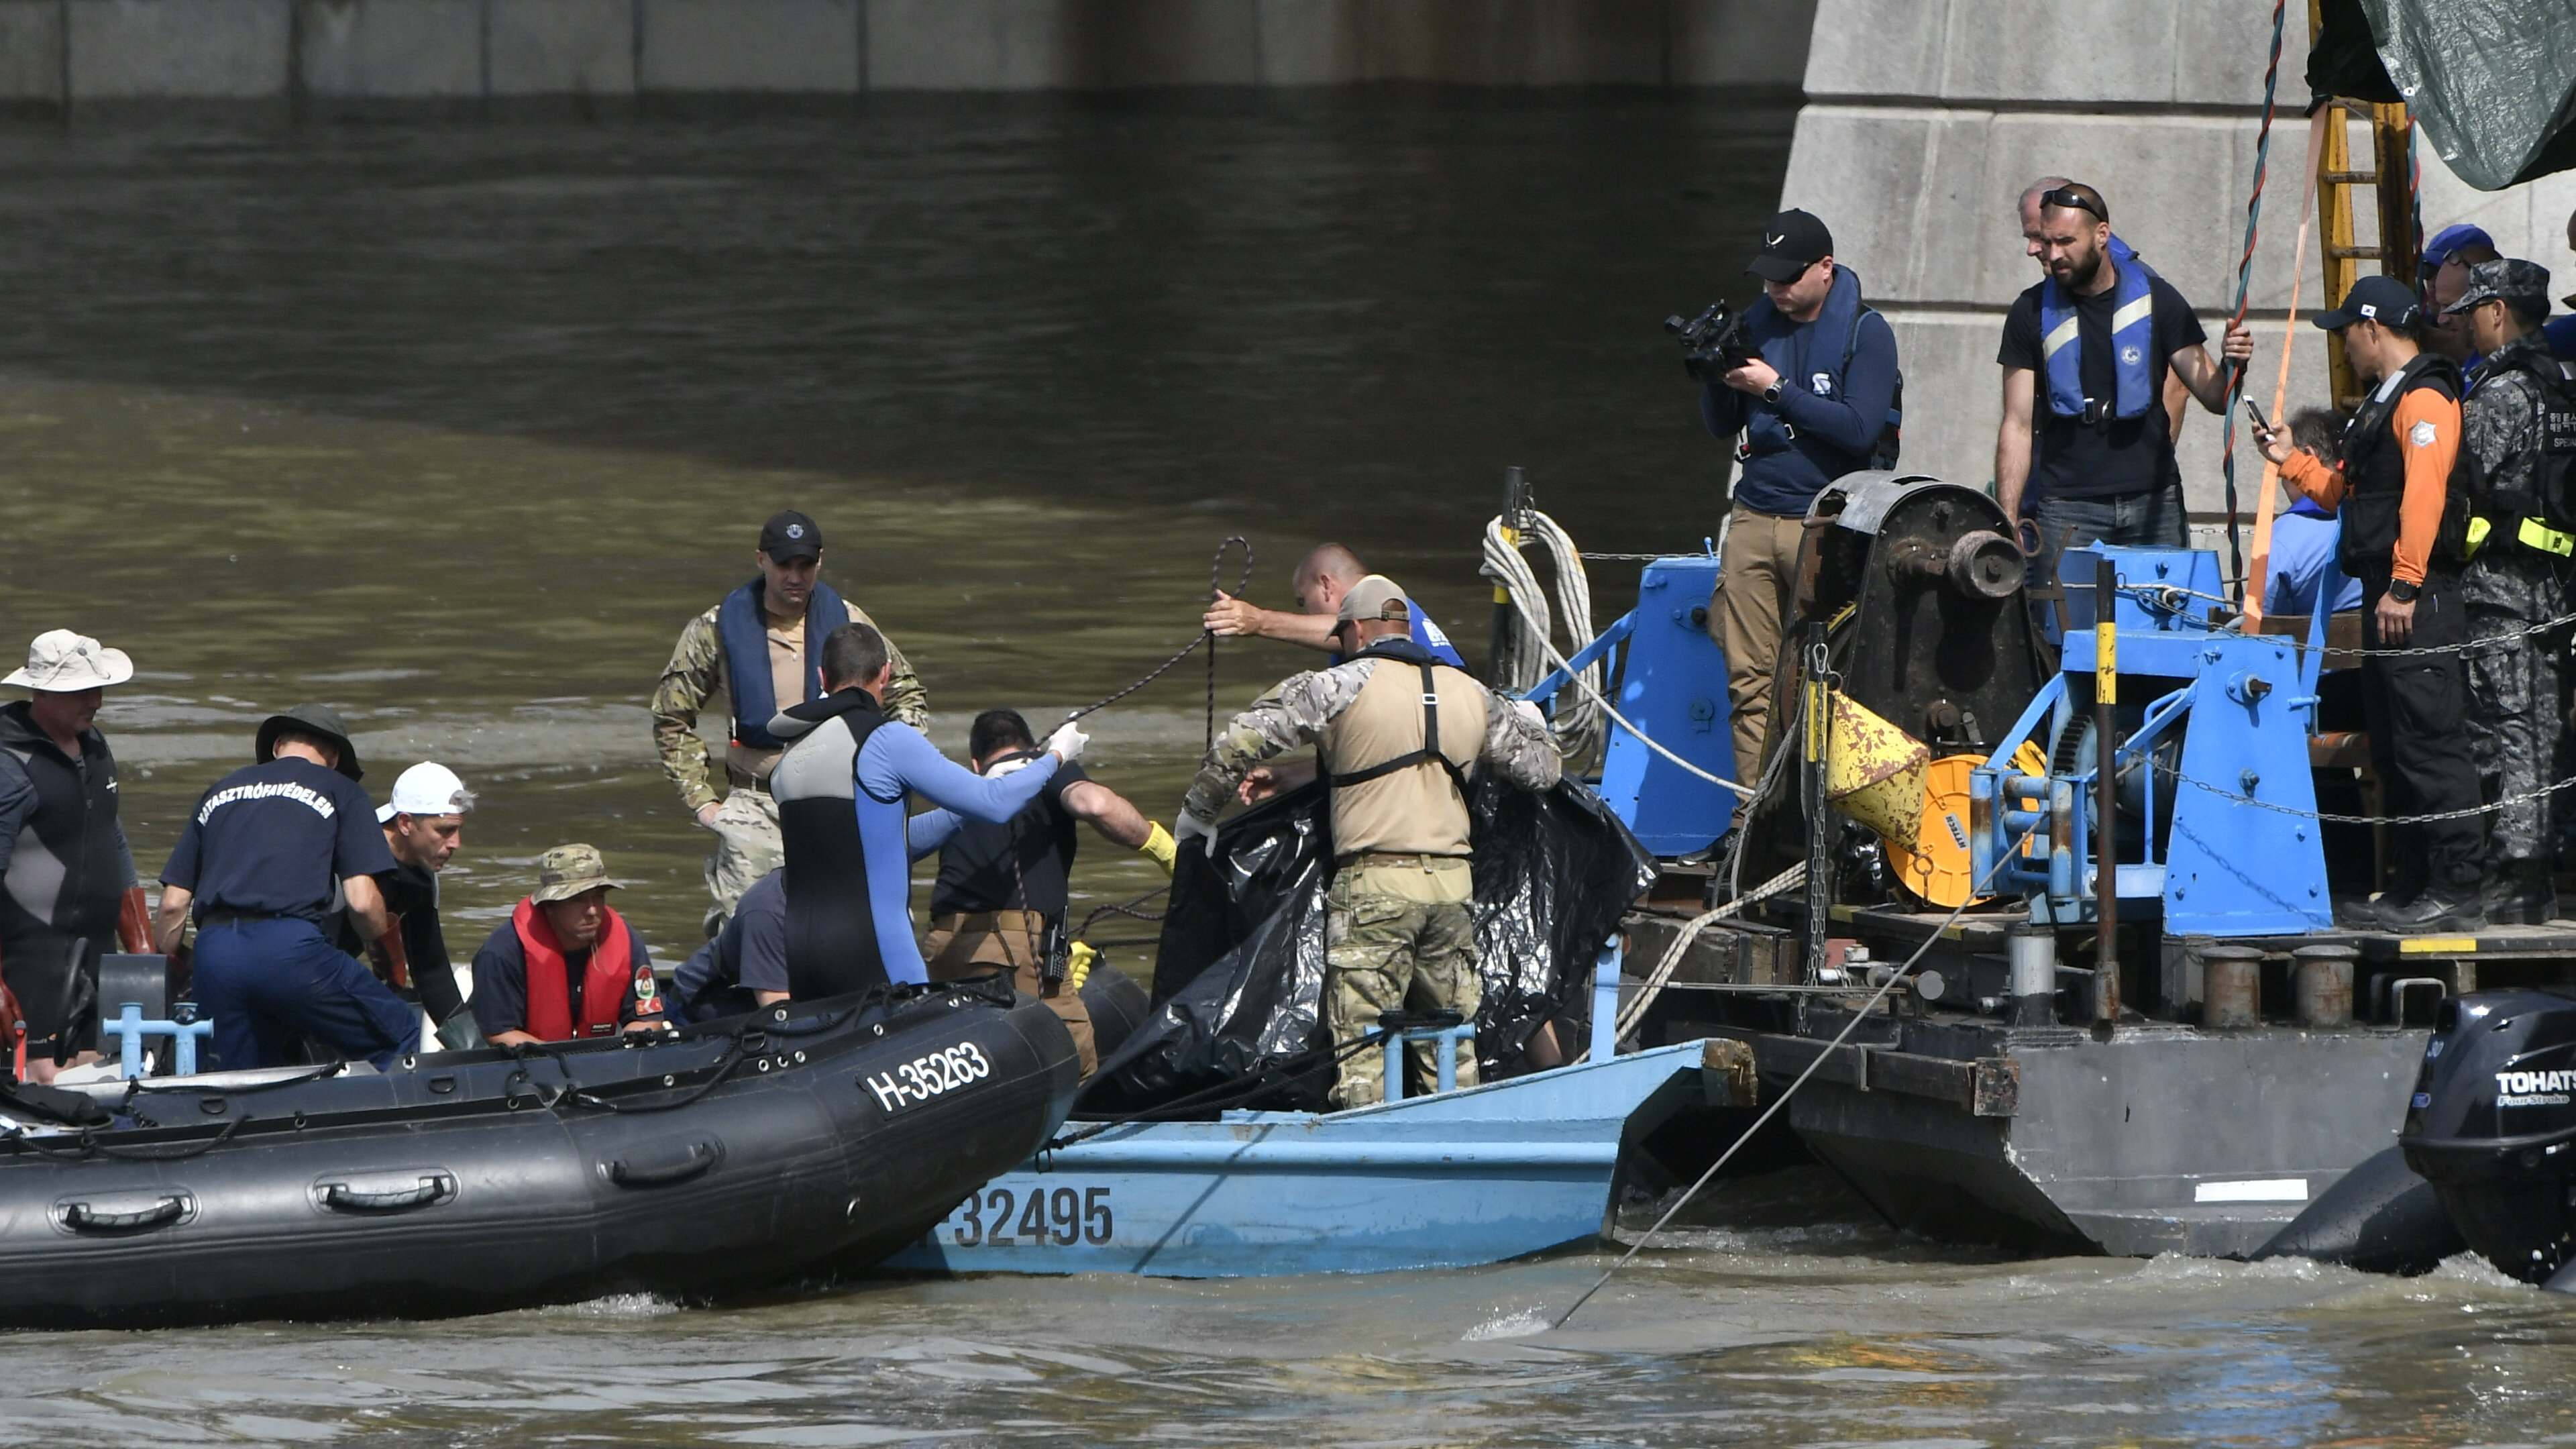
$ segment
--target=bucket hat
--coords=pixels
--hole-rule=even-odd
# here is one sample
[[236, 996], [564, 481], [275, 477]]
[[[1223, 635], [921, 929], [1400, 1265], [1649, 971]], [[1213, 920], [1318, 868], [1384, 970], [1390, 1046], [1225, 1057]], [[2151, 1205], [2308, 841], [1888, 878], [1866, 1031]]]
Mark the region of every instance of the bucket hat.
[[540, 857], [537, 888], [531, 893], [531, 899], [540, 903], [565, 901], [601, 887], [620, 889], [623, 884], [608, 878], [602, 854], [594, 846], [584, 843], [572, 843], [551, 848]]
[[283, 713], [270, 716], [260, 725], [255, 741], [255, 763], [266, 763], [275, 759], [275, 745], [278, 735], [290, 728], [327, 737], [336, 745], [339, 757], [337, 771], [353, 781], [362, 779], [362, 766], [345, 724], [336, 712], [325, 704], [303, 704]]
[[42, 691], [66, 693], [122, 684], [134, 675], [130, 657], [121, 650], [106, 648], [96, 639], [63, 628], [40, 633], [30, 644], [26, 666], [0, 680], [0, 684], [28, 687]]

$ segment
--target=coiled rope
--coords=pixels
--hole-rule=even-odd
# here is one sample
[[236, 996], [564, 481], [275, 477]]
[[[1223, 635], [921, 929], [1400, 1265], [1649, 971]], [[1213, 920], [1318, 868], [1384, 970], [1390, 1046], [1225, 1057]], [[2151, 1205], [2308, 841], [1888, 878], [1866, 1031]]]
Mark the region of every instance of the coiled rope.
[[[2269, 140], [2275, 114], [2277, 79], [2282, 51], [2286, 0], [2275, 0], [2269, 61], [2265, 75], [2263, 113], [2258, 139], [2254, 180], [2249, 202], [2231, 326], [2240, 326], [2247, 312], [2251, 269], [2257, 245], [2261, 207], [2267, 169]], [[2239, 529], [2240, 510], [2236, 474], [2237, 419], [2243, 397], [2248, 367], [2233, 365], [2224, 417], [2223, 467], [2231, 575], [2242, 579], [2245, 573]]]
[[[1486, 525], [1480, 574], [1504, 590], [1516, 609], [1501, 656], [1489, 664], [1489, 685], [1506, 694], [1523, 694], [1565, 662], [1551, 642], [1559, 624], [1566, 630], [1569, 652], [1577, 652], [1594, 638], [1589, 585], [1582, 557], [1565, 531], [1546, 513], [1530, 508], [1521, 512], [1520, 537], [1544, 546], [1554, 567], [1556, 600], [1554, 610], [1527, 559], [1505, 533], [1506, 520], [1499, 515]], [[1588, 760], [1604, 741], [1606, 703], [1602, 698], [1603, 666], [1597, 660], [1575, 676], [1579, 697], [1556, 710], [1550, 726], [1560, 757], [1570, 764]]]

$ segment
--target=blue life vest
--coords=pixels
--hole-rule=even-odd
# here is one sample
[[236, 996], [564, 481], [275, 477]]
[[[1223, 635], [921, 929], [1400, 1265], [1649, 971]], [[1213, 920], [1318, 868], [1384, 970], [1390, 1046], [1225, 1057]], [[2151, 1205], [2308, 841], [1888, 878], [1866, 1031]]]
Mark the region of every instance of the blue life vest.
[[[2159, 401], [2153, 383], [2153, 303], [2150, 285], [2156, 274], [2114, 235], [2105, 250], [2117, 272], [2111, 344], [2116, 386], [2112, 415], [2122, 419], [2140, 418]], [[2088, 399], [2083, 387], [2081, 330], [2075, 300], [2051, 276], [2042, 282], [2040, 319], [2050, 410], [2060, 417], [2086, 418]]]
[[[1787, 329], [1760, 345], [1761, 356], [1783, 380], [1818, 397], [1839, 401], [1845, 397], [1845, 376], [1856, 352], [1858, 326], [1873, 310], [1865, 304], [1856, 272], [1837, 261], [1835, 278], [1816, 320], [1802, 327], [1782, 319], [1766, 292], [1746, 309], [1748, 328], [1757, 334], [1774, 325]], [[1787, 451], [1798, 435], [1778, 410], [1766, 406], [1747, 410], [1745, 445], [1738, 457]], [[1893, 437], [1901, 427], [1903, 382], [1900, 372], [1881, 435], [1873, 447], [1856, 455], [1856, 467], [1893, 467]], [[1801, 354], [1800, 331], [1812, 338], [1837, 339], [1840, 346], [1822, 358]]]
[[[756, 578], [729, 594], [720, 605], [717, 624], [726, 659], [733, 714], [733, 740], [746, 746], [766, 750], [783, 748], [785, 743], [770, 733], [766, 726], [782, 706], [775, 697], [760, 580]], [[825, 696], [820, 669], [821, 646], [828, 633], [850, 620], [846, 604], [832, 589], [818, 581], [808, 603], [805, 626], [805, 686], [802, 698], [788, 703], [805, 703]]]

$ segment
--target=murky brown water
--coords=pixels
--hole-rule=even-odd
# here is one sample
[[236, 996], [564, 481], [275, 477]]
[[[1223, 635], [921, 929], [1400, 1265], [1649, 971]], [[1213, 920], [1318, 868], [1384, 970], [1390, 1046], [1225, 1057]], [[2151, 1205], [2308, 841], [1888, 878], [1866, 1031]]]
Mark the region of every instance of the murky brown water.
[[[952, 747], [974, 709], [1010, 703], [1038, 716], [1108, 693], [1190, 636], [1215, 540], [1242, 532], [1261, 550], [1256, 598], [1284, 605], [1287, 564], [1316, 537], [1341, 536], [1413, 588], [1479, 653], [1489, 613], [1473, 564], [1504, 464], [1530, 467], [1546, 506], [1594, 550], [1690, 547], [1715, 526], [1714, 466], [1659, 319], [1741, 286], [1739, 253], [1776, 194], [1790, 118], [1701, 100], [1378, 96], [884, 105], [857, 117], [699, 125], [358, 126], [260, 133], [31, 129], [0, 133], [0, 597], [12, 640], [69, 624], [133, 652], [145, 674], [103, 716], [129, 771], [126, 816], [149, 875], [198, 790], [240, 760], [263, 712], [320, 697], [358, 721], [377, 790], [414, 758], [444, 759], [483, 793], [448, 885], [458, 945], [500, 920], [545, 845], [588, 838], [636, 885], [621, 903], [666, 958], [693, 943], [704, 845], [655, 767], [642, 707], [680, 623], [744, 577], [758, 520], [791, 503], [823, 520], [832, 576], [918, 661]], [[2465, 1266], [2419, 1281], [2193, 1262], [2010, 1261], [1925, 1247], [1798, 1197], [1651, 1252], [1566, 1334], [1523, 1335], [1599, 1271], [1591, 1253], [1466, 1273], [1201, 1284], [997, 1279], [903, 1284], [712, 1311], [625, 1301], [451, 1323], [0, 1339], [0, 1442], [254, 1441], [404, 1444], [1344, 1443], [1353, 1444], [2443, 1444], [2576, 1438], [2576, 1316]], [[1204, 677], [1193, 664], [1099, 721], [1093, 772], [1168, 817], [1201, 739]], [[1258, 644], [1223, 653], [1219, 698], [1235, 702], [1306, 658]], [[1093, 901], [1134, 894], [1159, 874], [1095, 846], [1076, 880]], [[1597, 612], [1614, 616], [1634, 571], [1602, 567]]]

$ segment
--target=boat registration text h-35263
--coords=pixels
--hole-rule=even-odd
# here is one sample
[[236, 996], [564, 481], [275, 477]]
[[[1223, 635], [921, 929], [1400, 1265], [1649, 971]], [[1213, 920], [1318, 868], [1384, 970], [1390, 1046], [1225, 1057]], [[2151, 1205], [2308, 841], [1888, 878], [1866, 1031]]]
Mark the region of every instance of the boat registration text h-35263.
[[991, 1064], [974, 1042], [966, 1041], [916, 1058], [889, 1071], [859, 1078], [862, 1087], [874, 1094], [882, 1107], [889, 1115], [905, 1107], [923, 1103], [991, 1076]]

